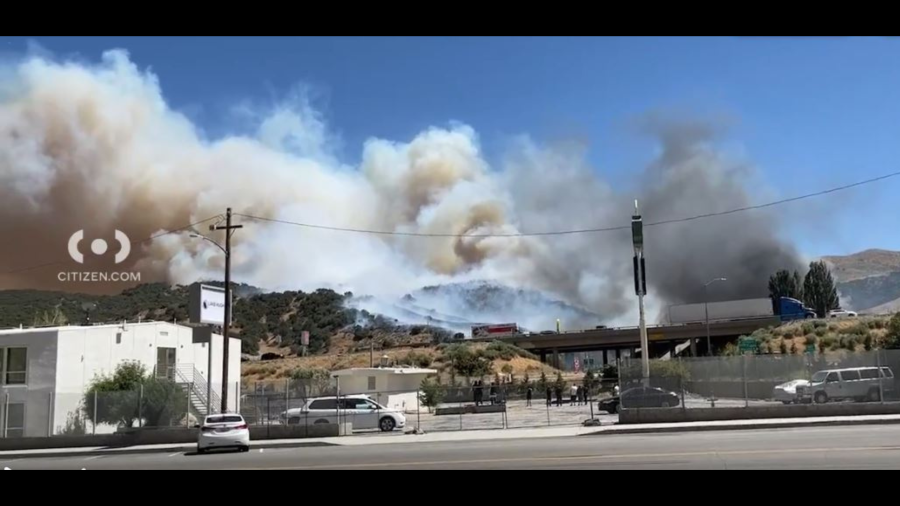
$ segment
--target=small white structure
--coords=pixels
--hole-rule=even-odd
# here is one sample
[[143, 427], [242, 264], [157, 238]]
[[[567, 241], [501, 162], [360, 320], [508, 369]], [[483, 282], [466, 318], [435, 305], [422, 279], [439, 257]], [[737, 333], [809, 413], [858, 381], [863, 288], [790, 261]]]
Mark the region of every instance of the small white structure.
[[[210, 333], [208, 328], [195, 328], [160, 322], [109, 325], [0, 330], [0, 437], [44, 437], [60, 433], [70, 416], [78, 414], [84, 400], [84, 393], [96, 376], [113, 373], [119, 364], [129, 361], [138, 362], [158, 377], [167, 378], [184, 386], [190, 393], [191, 410], [205, 412], [207, 401], [207, 378], [212, 377], [212, 404], [221, 403], [222, 351], [222, 337], [213, 335], [212, 370], [208, 370]], [[240, 393], [240, 340], [232, 338], [229, 342], [229, 411], [237, 411]], [[116, 428], [101, 426], [96, 427], [96, 433], [113, 432]]]
[[430, 375], [437, 374], [437, 370], [412, 368], [357, 368], [335, 371], [331, 375], [338, 380], [341, 395], [367, 394], [378, 403], [390, 409], [413, 413], [419, 409], [419, 400], [418, 393], [423, 380]]

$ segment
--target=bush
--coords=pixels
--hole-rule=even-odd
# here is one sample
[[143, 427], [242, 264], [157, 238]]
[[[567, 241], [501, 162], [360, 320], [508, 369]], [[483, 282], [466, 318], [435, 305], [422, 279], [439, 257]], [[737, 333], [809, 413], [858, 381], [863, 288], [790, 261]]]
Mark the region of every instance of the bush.
[[870, 330], [868, 325], [863, 322], [859, 322], [850, 329], [849, 330], [850, 334], [856, 335], [864, 337], [870, 335]]
[[813, 322], [814, 327], [817, 329], [823, 329], [828, 327], [828, 324], [824, 321], [818, 320]]
[[900, 349], [900, 313], [896, 313], [890, 320], [887, 326], [888, 331], [887, 334], [887, 347], [890, 349]]
[[816, 345], [818, 342], [818, 337], [815, 335], [810, 335], [806, 336], [806, 343], [809, 345]]
[[878, 319], [874, 321], [875, 325], [875, 328], [880, 330], [885, 328], [886, 324], [885, 320], [881, 319]]
[[859, 343], [859, 341], [857, 337], [850, 336], [846, 336], [841, 339], [841, 343], [844, 348], [850, 351], [855, 351]]
[[491, 360], [487, 359], [482, 353], [476, 353], [472, 351], [471, 347], [465, 344], [453, 344], [445, 347], [440, 357], [440, 361], [450, 365], [452, 371], [461, 376], [472, 378], [472, 377], [479, 378], [493, 374], [492, 365]]
[[873, 335], [869, 334], [864, 337], [863, 345], [864, 344], [865, 351], [871, 351], [874, 347], [874, 340]]
[[829, 324], [828, 327], [829, 331], [833, 332], [837, 332], [839, 330], [839, 326], [837, 324], [831, 323], [833, 324]]
[[171, 381], [148, 374], [144, 366], [136, 362], [126, 362], [119, 365], [111, 376], [102, 375], [95, 378], [87, 390], [83, 401], [85, 416], [94, 423], [100, 423], [123, 427], [133, 427], [138, 420], [143, 420], [143, 426], [152, 427], [163, 427], [175, 425], [186, 416], [188, 399], [181, 386]]
[[790, 354], [794, 355], [798, 353], [799, 349], [798, 345], [796, 341], [793, 341], [789, 350]]
[[331, 374], [328, 370], [313, 368], [298, 368], [290, 371], [289, 377], [294, 380], [331, 380]]
[[877, 328], [876, 321], [872, 320], [868, 322], [867, 325], [870, 330], [874, 330]]
[[782, 355], [786, 355], [787, 354], [789, 349], [788, 346], [787, 341], [786, 339], [782, 339], [779, 346], [779, 350]]
[[500, 359], [509, 361], [515, 358], [520, 357], [528, 359], [537, 360], [538, 357], [527, 351], [510, 344], [500, 341], [495, 341], [490, 343], [484, 352], [484, 356], [492, 360]]
[[433, 362], [433, 360], [429, 355], [425, 354], [418, 353], [414, 351], [410, 351], [406, 356], [403, 363], [416, 367], [423, 368], [427, 368], [431, 366]]
[[827, 329], [823, 327], [821, 328], [817, 328], [815, 331], [815, 335], [820, 338], [821, 338], [825, 337], [827, 333]]
[[816, 326], [811, 322], [805, 322], [801, 325], [801, 329], [804, 336], [805, 335], [811, 334], [815, 332]]
[[794, 339], [795, 335], [794, 331], [792, 330], [786, 330], [783, 335], [784, 340], [785, 339], [790, 340]]
[[421, 383], [419, 398], [421, 403], [430, 409], [438, 407], [444, 399], [446, 392], [446, 390], [438, 381], [427, 378]]

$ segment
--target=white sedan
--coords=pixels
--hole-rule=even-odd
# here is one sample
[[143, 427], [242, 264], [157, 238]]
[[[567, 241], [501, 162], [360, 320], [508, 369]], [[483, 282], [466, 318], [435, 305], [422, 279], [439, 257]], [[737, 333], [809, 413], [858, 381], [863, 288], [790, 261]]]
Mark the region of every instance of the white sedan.
[[858, 317], [857, 312], [840, 309], [836, 309], [838, 310], [833, 310], [829, 312], [829, 318], [854, 318]]
[[208, 415], [201, 429], [198, 441], [197, 453], [202, 454], [211, 449], [228, 448], [236, 449], [242, 452], [248, 452], [250, 448], [250, 436], [249, 427], [241, 415], [237, 414]]
[[802, 401], [801, 397], [798, 393], [798, 387], [809, 387], [810, 382], [806, 380], [795, 380], [775, 387], [773, 396], [775, 400], [787, 405], [798, 403]]

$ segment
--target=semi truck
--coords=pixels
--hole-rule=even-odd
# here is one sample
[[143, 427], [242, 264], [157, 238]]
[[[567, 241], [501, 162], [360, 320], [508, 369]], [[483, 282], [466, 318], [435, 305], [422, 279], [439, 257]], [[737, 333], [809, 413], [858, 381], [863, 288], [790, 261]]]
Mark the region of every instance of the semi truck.
[[[750, 319], [779, 318], [783, 321], [817, 318], [815, 311], [806, 307], [801, 301], [783, 296], [779, 300], [777, 305], [769, 298], [714, 302], [708, 304], [709, 321], [729, 321]], [[707, 320], [707, 303], [675, 305], [669, 307], [669, 324], [679, 324], [702, 323]]]
[[489, 325], [474, 326], [472, 329], [472, 338], [477, 339], [497, 338], [506, 337], [512, 337], [519, 333], [518, 324], [512, 323], [511, 324]]

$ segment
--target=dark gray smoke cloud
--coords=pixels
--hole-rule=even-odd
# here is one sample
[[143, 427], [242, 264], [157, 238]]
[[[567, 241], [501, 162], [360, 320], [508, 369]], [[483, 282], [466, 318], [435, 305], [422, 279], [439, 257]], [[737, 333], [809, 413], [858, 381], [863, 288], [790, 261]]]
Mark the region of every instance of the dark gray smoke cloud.
[[[725, 277], [728, 281], [709, 286], [709, 300], [725, 300], [768, 296], [767, 282], [769, 275], [780, 269], [802, 269], [802, 260], [794, 247], [779, 238], [779, 216], [772, 210], [755, 210], [725, 216], [654, 227], [646, 229], [648, 269], [652, 283], [662, 299], [670, 303], [704, 301], [706, 296], [704, 284], [715, 278]], [[644, 123], [645, 131], [659, 140], [662, 151], [645, 176], [643, 211], [648, 221], [668, 220], [726, 211], [754, 204], [747, 179], [754, 171], [742, 163], [731, 162], [714, 149], [712, 143], [724, 128], [712, 122], [674, 121], [652, 117]]]
[[[137, 68], [123, 51], [112, 51], [96, 65], [31, 58], [0, 70], [0, 215], [4, 245], [0, 250], [0, 288], [46, 288], [83, 291], [114, 291], [124, 286], [58, 283], [59, 267], [1, 274], [8, 270], [58, 260], [67, 271], [80, 268], [67, 257], [66, 242], [74, 231], [85, 228], [87, 238], [110, 238], [116, 228], [137, 239], [223, 213], [227, 205], [239, 213], [338, 227], [432, 234], [508, 234], [627, 225], [637, 197], [649, 222], [741, 207], [754, 201], [746, 182], [752, 170], [719, 154], [713, 143], [721, 128], [714, 122], [647, 119], [642, 127], [658, 141], [660, 156], [637, 178], [637, 195], [611, 188], [586, 161], [586, 146], [576, 143], [544, 146], [525, 136], [515, 141], [498, 167], [487, 164], [474, 129], [464, 125], [428, 129], [405, 143], [373, 138], [364, 145], [359, 167], [348, 167], [336, 161], [322, 117], [299, 95], [269, 110], [244, 115], [259, 121], [256, 136], [230, 136], [209, 142], [188, 119], [167, 106], [158, 77]], [[631, 273], [632, 242], [628, 231], [545, 237], [416, 237], [352, 234], [296, 228], [242, 219], [247, 226], [235, 236], [235, 279], [268, 289], [313, 289], [324, 287], [394, 298], [426, 286], [480, 280], [545, 292], [617, 323], [633, 323], [635, 306]], [[764, 295], [767, 275], [777, 269], [799, 266], [795, 250], [778, 239], [778, 219], [770, 212], [752, 212], [646, 230], [651, 313], [669, 303], [699, 301], [705, 280], [726, 275], [730, 282], [716, 287], [712, 296], [718, 299]], [[124, 269], [141, 271], [144, 282], [163, 280], [183, 284], [221, 276], [220, 251], [179, 232], [136, 247]], [[551, 304], [542, 310], [529, 303], [524, 316], [536, 328], [554, 328], [559, 309]], [[108, 256], [98, 267], [111, 268]]]

